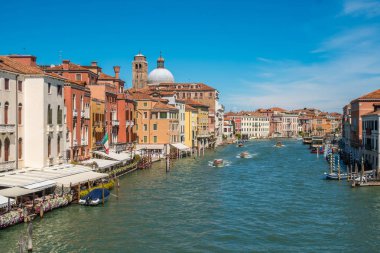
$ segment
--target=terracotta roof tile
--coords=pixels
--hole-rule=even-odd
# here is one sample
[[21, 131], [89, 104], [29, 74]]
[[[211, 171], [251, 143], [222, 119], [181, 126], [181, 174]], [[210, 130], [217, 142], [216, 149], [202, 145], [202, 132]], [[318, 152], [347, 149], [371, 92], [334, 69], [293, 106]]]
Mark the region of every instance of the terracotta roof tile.
[[376, 90], [367, 94], [364, 95], [358, 98], [359, 100], [366, 99], [380, 99], [380, 89], [379, 89], [377, 90]]
[[19, 73], [24, 74], [38, 74], [42, 75], [45, 74], [41, 69], [35, 66], [31, 66], [23, 64], [8, 57], [4, 56], [0, 56], [0, 69], [6, 70], [7, 71]]

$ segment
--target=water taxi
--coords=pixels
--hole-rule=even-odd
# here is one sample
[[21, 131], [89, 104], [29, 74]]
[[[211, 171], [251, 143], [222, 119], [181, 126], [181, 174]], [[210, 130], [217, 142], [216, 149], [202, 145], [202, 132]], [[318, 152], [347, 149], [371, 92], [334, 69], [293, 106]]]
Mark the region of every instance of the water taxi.
[[213, 162], [213, 166], [218, 167], [223, 167], [224, 165], [224, 160], [222, 159], [215, 159]]

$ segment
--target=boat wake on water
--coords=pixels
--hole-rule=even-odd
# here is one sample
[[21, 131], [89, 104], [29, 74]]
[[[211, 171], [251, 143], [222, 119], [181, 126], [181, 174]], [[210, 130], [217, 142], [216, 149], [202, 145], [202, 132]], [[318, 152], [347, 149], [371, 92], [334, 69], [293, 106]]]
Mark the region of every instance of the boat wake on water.
[[216, 159], [212, 161], [210, 161], [208, 162], [208, 166], [213, 167], [219, 167], [217, 168], [225, 167], [229, 167], [231, 164], [231, 162], [226, 160], [220, 159]]

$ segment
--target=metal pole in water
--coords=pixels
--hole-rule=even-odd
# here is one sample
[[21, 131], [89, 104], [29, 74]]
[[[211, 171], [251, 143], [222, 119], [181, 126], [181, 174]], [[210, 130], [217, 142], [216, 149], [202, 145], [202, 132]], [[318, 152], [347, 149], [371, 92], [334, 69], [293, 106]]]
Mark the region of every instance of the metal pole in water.
[[341, 180], [340, 169], [340, 163], [339, 154], [337, 160], [338, 162], [338, 166], [337, 164], [338, 168], [338, 180], [340, 181]]
[[104, 184], [102, 179], [102, 206], [104, 206], [104, 200], [105, 196], [104, 189]]
[[28, 247], [28, 252], [32, 252], [33, 250], [32, 235], [33, 230], [33, 226], [32, 222], [29, 222], [28, 227], [28, 244], [27, 249]]

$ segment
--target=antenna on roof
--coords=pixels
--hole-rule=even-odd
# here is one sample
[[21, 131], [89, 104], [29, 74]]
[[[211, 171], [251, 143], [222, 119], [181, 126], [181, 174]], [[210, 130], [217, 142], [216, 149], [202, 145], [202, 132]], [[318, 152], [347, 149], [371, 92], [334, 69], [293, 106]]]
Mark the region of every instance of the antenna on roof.
[[58, 51], [59, 55], [59, 62], [62, 62], [62, 52], [64, 51], [60, 50]]

